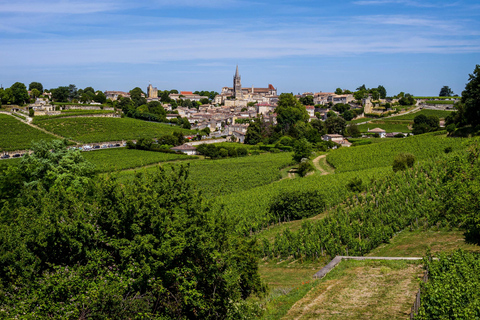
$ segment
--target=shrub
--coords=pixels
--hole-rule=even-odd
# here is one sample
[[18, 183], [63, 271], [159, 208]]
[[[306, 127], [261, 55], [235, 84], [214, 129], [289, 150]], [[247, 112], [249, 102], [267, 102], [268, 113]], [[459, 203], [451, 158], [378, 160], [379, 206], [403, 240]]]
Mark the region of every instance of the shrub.
[[29, 116], [32, 117], [34, 116], [34, 110], [33, 109], [29, 109]]
[[325, 209], [326, 203], [319, 191], [303, 191], [297, 190], [283, 193], [274, 198], [270, 206], [269, 211], [279, 219], [285, 220], [288, 218], [294, 220], [312, 216], [320, 213]]
[[346, 186], [349, 191], [356, 192], [362, 192], [363, 188], [363, 183], [362, 179], [357, 177], [358, 178], [353, 178]]
[[297, 171], [300, 176], [302, 177], [306, 176], [309, 172], [311, 172], [315, 170], [313, 164], [307, 159], [303, 159], [300, 163]]
[[393, 163], [393, 171], [395, 172], [406, 169], [413, 166], [415, 162], [415, 158], [413, 154], [409, 153], [401, 153], [396, 156], [395, 157]]

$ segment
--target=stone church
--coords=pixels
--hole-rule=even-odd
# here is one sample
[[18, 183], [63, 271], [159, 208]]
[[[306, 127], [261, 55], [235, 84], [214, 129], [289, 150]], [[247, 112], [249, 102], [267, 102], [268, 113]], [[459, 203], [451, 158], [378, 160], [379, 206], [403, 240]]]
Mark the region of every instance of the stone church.
[[277, 89], [270, 84], [267, 88], [256, 88], [252, 85], [251, 89], [250, 87], [243, 88], [241, 84], [241, 77], [238, 70], [238, 65], [237, 65], [235, 74], [233, 78], [233, 87], [226, 87], [222, 88], [221, 94], [216, 96], [214, 101], [216, 104], [220, 104], [225, 103], [236, 105], [245, 105], [249, 102], [268, 103], [274, 103], [278, 98], [277, 93]]

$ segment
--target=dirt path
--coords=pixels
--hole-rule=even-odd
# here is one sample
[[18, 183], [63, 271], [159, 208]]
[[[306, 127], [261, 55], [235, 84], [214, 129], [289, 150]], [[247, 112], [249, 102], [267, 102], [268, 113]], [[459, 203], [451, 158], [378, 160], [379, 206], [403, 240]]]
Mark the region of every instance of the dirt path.
[[312, 161], [316, 169], [321, 172], [321, 175], [327, 175], [331, 173], [323, 168], [322, 167], [320, 164], [320, 160], [325, 159], [326, 157], [326, 155], [322, 155], [316, 158]]

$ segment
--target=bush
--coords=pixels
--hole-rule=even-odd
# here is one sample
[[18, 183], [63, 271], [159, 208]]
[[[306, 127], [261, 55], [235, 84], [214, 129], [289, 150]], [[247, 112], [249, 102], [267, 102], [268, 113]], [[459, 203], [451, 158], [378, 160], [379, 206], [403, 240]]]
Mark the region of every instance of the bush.
[[29, 115], [30, 117], [34, 117], [34, 110], [33, 109], [29, 109]]
[[311, 172], [315, 170], [313, 164], [307, 159], [303, 159], [300, 163], [297, 171], [300, 176], [302, 177], [306, 176], [309, 172]]
[[395, 172], [409, 168], [413, 167], [413, 166], [415, 162], [415, 158], [413, 154], [409, 153], [401, 153], [396, 156], [395, 157], [393, 163], [393, 171]]
[[349, 191], [356, 192], [362, 192], [363, 188], [363, 183], [362, 179], [357, 177], [358, 178], [353, 178], [346, 186]]
[[283, 193], [274, 198], [270, 206], [269, 211], [279, 219], [286, 220], [294, 220], [309, 217], [321, 213], [325, 209], [326, 203], [319, 191], [301, 191], [297, 190]]

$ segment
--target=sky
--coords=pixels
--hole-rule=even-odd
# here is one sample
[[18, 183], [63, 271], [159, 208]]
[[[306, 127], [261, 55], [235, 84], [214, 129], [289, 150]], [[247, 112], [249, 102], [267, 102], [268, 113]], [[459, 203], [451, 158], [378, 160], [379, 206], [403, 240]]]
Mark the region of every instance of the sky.
[[223, 86], [232, 86], [235, 69], [238, 64], [243, 87], [267, 87], [270, 83], [280, 92], [331, 92], [339, 87], [353, 91], [364, 83], [368, 89], [383, 85], [391, 96], [403, 91], [415, 95], [438, 95], [441, 87], [447, 85], [460, 96], [476, 64], [480, 64], [480, 3], [476, 0], [443, 1], [431, 0], [342, 0], [332, 1], [310, 0], [150, 0], [138, 1], [116, 0], [0, 0], [0, 83], [6, 88], [18, 81], [27, 84], [34, 81], [41, 82], [46, 89], [74, 84], [79, 88], [91, 86], [98, 90], [118, 90], [127, 91], [140, 86], [145, 92], [149, 83], [160, 90], [175, 89], [184, 91], [207, 90], [220, 92]]

